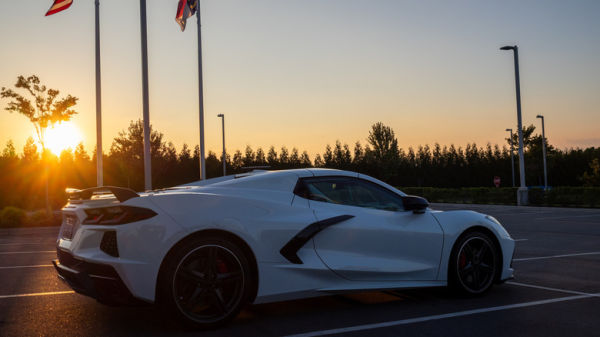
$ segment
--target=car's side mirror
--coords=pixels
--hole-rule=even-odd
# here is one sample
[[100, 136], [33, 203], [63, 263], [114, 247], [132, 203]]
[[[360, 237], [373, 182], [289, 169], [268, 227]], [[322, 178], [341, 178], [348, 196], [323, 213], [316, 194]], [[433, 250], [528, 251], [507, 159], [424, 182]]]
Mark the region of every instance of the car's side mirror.
[[404, 196], [402, 197], [404, 209], [408, 211], [410, 210], [414, 212], [415, 213], [424, 213], [426, 209], [429, 205], [429, 202], [424, 198], [416, 196], [412, 196], [408, 195], [410, 196]]

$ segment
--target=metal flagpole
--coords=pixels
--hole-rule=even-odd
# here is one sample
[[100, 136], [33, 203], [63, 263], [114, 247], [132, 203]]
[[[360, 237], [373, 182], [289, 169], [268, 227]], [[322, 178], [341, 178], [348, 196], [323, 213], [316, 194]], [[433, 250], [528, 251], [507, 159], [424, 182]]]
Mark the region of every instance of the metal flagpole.
[[148, 81], [148, 68], [147, 45], [146, 9], [146, 0], [140, 0], [140, 12], [141, 34], [142, 69], [143, 93], [143, 121], [144, 143], [144, 168], [145, 190], [152, 190], [151, 167], [150, 144], [149, 106]]
[[204, 118], [203, 95], [203, 86], [202, 57], [201, 34], [200, 0], [198, 1], [197, 8], [197, 18], [198, 50], [198, 64], [199, 96], [199, 117], [200, 139], [200, 180], [206, 180], [205, 159], [204, 129]]
[[96, 125], [97, 141], [96, 146], [97, 154], [97, 186], [103, 186], [103, 162], [102, 139], [101, 101], [101, 82], [100, 59], [100, 41], [99, 18], [99, 0], [95, 0], [95, 55], [96, 89]]

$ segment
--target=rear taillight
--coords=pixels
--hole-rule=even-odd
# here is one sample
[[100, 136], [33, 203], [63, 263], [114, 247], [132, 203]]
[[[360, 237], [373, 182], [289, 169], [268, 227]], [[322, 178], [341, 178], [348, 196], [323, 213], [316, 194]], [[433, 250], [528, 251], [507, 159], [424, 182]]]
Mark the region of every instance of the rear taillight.
[[82, 224], [87, 225], [119, 225], [139, 221], [150, 218], [158, 214], [153, 211], [145, 208], [130, 206], [113, 206], [109, 207], [97, 208], [84, 209], [87, 216], [85, 220], [83, 220]]
[[74, 234], [77, 230], [78, 226], [78, 219], [76, 214], [68, 212], [63, 212], [63, 221], [61, 227], [60, 234], [59, 232], [59, 237], [63, 239], [70, 240], [73, 238]]

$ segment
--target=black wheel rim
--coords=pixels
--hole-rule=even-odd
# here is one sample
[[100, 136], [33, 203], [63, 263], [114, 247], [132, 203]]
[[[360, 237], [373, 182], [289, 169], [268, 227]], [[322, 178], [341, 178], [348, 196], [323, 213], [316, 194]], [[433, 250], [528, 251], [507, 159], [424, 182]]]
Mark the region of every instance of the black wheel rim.
[[227, 248], [217, 245], [204, 245], [189, 252], [180, 262], [176, 270], [173, 285], [173, 292], [176, 303], [182, 312], [191, 319], [200, 323], [210, 323], [217, 322], [227, 317], [238, 305], [242, 299], [244, 290], [244, 272], [241, 264], [236, 255]]
[[495, 273], [495, 265], [496, 261], [493, 248], [490, 243], [486, 239], [479, 237], [473, 237], [464, 242], [459, 251], [457, 257], [457, 265], [458, 277], [463, 286], [468, 290], [474, 293], [482, 292], [488, 288], [493, 281]]

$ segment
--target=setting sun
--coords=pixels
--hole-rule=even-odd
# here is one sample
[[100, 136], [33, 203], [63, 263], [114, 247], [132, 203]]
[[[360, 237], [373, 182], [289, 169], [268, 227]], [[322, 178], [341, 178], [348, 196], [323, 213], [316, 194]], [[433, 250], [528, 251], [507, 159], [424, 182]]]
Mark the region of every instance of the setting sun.
[[80, 131], [73, 123], [69, 122], [63, 122], [63, 123], [54, 125], [54, 127], [49, 127], [46, 131], [45, 139], [46, 147], [54, 154], [58, 155], [64, 150], [69, 148], [74, 149], [83, 139]]

